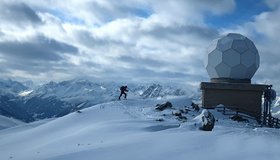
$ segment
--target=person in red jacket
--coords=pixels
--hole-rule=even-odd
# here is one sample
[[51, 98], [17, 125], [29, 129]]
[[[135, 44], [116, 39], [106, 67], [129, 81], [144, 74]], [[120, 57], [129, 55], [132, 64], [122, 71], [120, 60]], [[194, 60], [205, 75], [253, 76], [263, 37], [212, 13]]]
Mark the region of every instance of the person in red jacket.
[[119, 88], [121, 89], [120, 90], [121, 92], [119, 97], [119, 101], [121, 97], [124, 93], [125, 97], [124, 97], [126, 100], [127, 94], [126, 92], [128, 92], [128, 90], [127, 86], [123, 86]]

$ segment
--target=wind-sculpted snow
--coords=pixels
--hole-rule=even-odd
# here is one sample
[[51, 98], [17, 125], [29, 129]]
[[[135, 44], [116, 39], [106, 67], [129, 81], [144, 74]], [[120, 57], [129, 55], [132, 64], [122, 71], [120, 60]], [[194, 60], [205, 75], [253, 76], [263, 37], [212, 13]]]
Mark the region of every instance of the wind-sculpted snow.
[[[184, 96], [179, 97], [169, 98], [140, 99], [136, 100], [116, 101], [100, 104], [81, 110], [83, 113], [74, 113], [52, 120], [41, 122], [39, 121], [0, 131], [0, 159], [27, 160], [86, 160], [90, 159], [105, 160], [127, 160], [125, 159], [141, 160], [145, 159], [160, 160], [168, 159], [177, 160], [185, 159], [198, 160], [202, 159], [233, 160], [239, 159], [246, 160], [261, 160], [265, 159], [274, 160], [279, 160], [280, 136], [278, 129], [261, 128], [255, 122], [245, 123], [240, 123], [230, 120], [229, 117], [222, 115], [214, 110], [210, 110], [218, 121], [216, 121], [213, 131], [207, 132], [198, 130], [198, 126], [196, 121], [200, 112], [191, 110], [184, 115], [189, 119], [185, 122], [178, 121], [172, 114], [173, 111], [187, 107], [190, 107], [191, 100]], [[156, 104], [165, 102], [170, 101], [173, 105], [172, 109], [168, 109], [161, 112], [155, 110]], [[161, 117], [164, 121], [156, 121]]]

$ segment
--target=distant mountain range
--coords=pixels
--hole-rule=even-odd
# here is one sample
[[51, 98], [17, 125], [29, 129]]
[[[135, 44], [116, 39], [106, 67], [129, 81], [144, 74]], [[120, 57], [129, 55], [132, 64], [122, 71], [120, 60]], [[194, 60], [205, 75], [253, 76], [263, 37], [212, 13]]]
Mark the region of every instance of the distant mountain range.
[[[120, 84], [114, 82], [108, 83], [95, 83], [89, 80], [77, 79], [72, 80], [59, 82], [51, 82], [41, 85], [35, 86], [31, 83], [33, 82], [23, 83], [11, 80], [0, 80], [0, 115], [21, 120], [25, 122], [30, 122], [41, 119], [63, 116], [81, 108], [89, 107], [93, 105], [110, 101], [118, 100]], [[127, 84], [129, 89], [128, 95], [128, 99], [143, 98], [152, 98], [156, 97], [188, 95], [199, 96], [191, 88], [190, 86], [171, 85], [155, 84], [139, 84], [131, 83]]]

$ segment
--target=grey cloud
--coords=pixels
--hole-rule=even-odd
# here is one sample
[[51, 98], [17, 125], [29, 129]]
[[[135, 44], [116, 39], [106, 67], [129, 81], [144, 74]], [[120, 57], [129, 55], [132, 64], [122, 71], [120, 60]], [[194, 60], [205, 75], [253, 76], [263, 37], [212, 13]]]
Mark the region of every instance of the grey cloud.
[[[261, 14], [255, 17], [254, 22], [252, 22], [252, 24], [249, 28], [245, 28], [248, 32], [252, 34], [253, 33], [252, 37], [256, 38], [254, 39], [253, 39], [259, 51], [261, 64], [260, 62], [260, 67], [256, 73], [254, 79], [261, 82], [262, 83], [271, 83], [275, 85], [280, 91], [279, 80], [279, 74], [280, 66], [279, 61], [280, 57], [279, 52], [280, 48], [279, 43], [279, 38], [280, 34], [276, 31], [280, 26], [280, 24], [278, 20], [280, 17], [280, 8], [275, 7], [274, 10]], [[255, 31], [257, 33], [251, 32], [249, 31]]]
[[[61, 42], [42, 36], [39, 36], [32, 38], [27, 41], [12, 41], [0, 42], [0, 55], [2, 59], [0, 64], [0, 68], [2, 69], [1, 73], [3, 74], [8, 73], [5, 75], [15, 76], [13, 71], [22, 71], [30, 75], [38, 75], [38, 79], [47, 78], [41, 75], [51, 74], [49, 75], [60, 73], [64, 75], [72, 71], [74, 66], [63, 57], [63, 55], [68, 54], [74, 55], [77, 54], [78, 50], [77, 48], [71, 45]], [[18, 77], [25, 78], [29, 77], [20, 77], [23, 75], [17, 75]]]
[[58, 55], [57, 54], [52, 52], [48, 52], [48, 50], [43, 50], [45, 49], [41, 48], [41, 45], [39, 44], [27, 42], [0, 42], [0, 50], [1, 54], [7, 57], [18, 59], [22, 59], [31, 60], [31, 59], [38, 60], [57, 61], [61, 60], [62, 58]]
[[143, 68], [139, 68], [137, 69], [133, 69], [131, 73], [132, 73], [132, 76], [141, 77], [145, 77], [162, 78], [170, 79], [175, 78], [183, 78], [189, 76], [186, 74], [182, 73], [174, 71], [175, 72], [167, 72], [169, 71], [161, 72], [156, 72], [156, 71]]
[[0, 2], [0, 18], [2, 21], [11, 22], [12, 24], [16, 24], [23, 25], [27, 23], [34, 24], [38, 24], [42, 23], [42, 22], [40, 18], [36, 13], [34, 10], [24, 3], [14, 3]]
[[163, 62], [151, 59], [150, 57], [150, 59], [146, 58], [135, 57], [129, 56], [122, 56], [118, 58], [117, 61], [122, 61], [128, 63], [129, 63], [134, 66], [137, 67], [142, 67], [140, 68], [144, 67], [143, 68], [151, 66], [152, 67], [162, 67], [166, 65], [168, 65], [164, 62]]
[[[89, 47], [94, 47], [98, 52], [98, 47], [103, 48], [101, 49], [112, 47], [113, 44], [121, 48], [121, 50], [126, 52], [124, 56], [119, 57], [115, 59], [111, 59], [110, 61], [114, 62], [114, 61], [127, 63], [132, 68], [128, 69], [119, 68], [119, 70], [105, 70], [103, 71], [108, 74], [101, 74], [105, 77], [109, 77], [116, 74], [116, 79], [119, 76], [137, 77], [138, 79], [142, 77], [146, 77], [146, 79], [153, 79], [162, 77], [163, 78], [169, 77], [170, 78], [174, 78], [177, 76], [178, 79], [183, 76], [188, 77], [185, 79], [193, 80], [193, 78], [206, 79], [207, 76], [206, 71], [201, 74], [201, 70], [203, 70], [203, 64], [202, 60], [198, 57], [190, 57], [186, 60], [185, 64], [181, 62], [178, 63], [174, 62], [168, 62], [168, 60], [162, 58], [161, 52], [165, 52], [174, 53], [174, 57], [178, 52], [179, 54], [181, 49], [188, 45], [192, 45], [193, 41], [187, 36], [197, 37], [196, 41], [210, 41], [215, 38], [219, 35], [218, 31], [214, 29], [205, 28], [197, 26], [182, 26], [166, 27], [156, 26], [153, 30], [147, 31], [140, 30], [134, 33], [138, 34], [132, 36], [138, 37], [153, 36], [157, 40], [164, 39], [169, 41], [173, 43], [180, 43], [179, 40], [181, 40], [184, 42], [181, 47], [172, 50], [172, 49], [164, 47], [164, 43], [162, 50], [159, 48], [149, 48], [149, 46], [142, 46], [140, 50], [135, 50], [135, 46], [121, 42], [113, 41], [109, 39], [103, 39], [97, 38], [92, 35], [87, 31], [78, 31], [75, 33], [78, 41]], [[155, 51], [159, 53], [150, 57], [140, 57], [138, 52], [144, 52], [148, 54], [150, 50], [151, 51]], [[97, 68], [103, 70], [109, 66], [101, 66], [95, 63], [88, 62], [84, 64], [90, 67]], [[157, 68], [160, 70], [165, 67], [169, 72], [156, 72]], [[199, 70], [195, 73], [191, 72], [193, 70]], [[186, 73], [194, 73], [192, 75]], [[122, 72], [118, 73], [120, 69]]]
[[199, 4], [204, 6], [202, 7], [208, 8], [214, 13], [219, 14], [232, 11], [234, 8], [235, 10], [236, 4], [235, 0], [226, 0], [228, 1], [220, 0], [210, 0], [212, 1], [206, 0], [201, 0], [199, 1], [194, 1], [195, 4], [195, 2], [200, 3], [202, 4]]
[[276, 9], [280, 7], [280, 2], [277, 0], [265, 0], [265, 3], [271, 8]]
[[47, 61], [59, 61], [63, 59], [62, 56], [64, 54], [74, 54], [78, 52], [77, 48], [71, 45], [61, 42], [55, 41], [57, 40], [47, 38], [42, 36], [38, 36], [33, 39], [31, 39], [28, 41], [12, 41], [0, 42], [0, 52], [3, 56], [12, 60], [14, 59], [22, 61], [30, 61], [34, 60]]
[[0, 63], [0, 67], [1, 65], [0, 69], [0, 73], [2, 73], [2, 74], [7, 72], [5, 68], [7, 67], [5, 66], [1, 66], [2, 63]]
[[[83, 71], [72, 64], [64, 60], [59, 63], [47, 62], [27, 62], [23, 61], [19, 62], [15, 61], [12, 61], [0, 63], [0, 68], [2, 69], [0, 75], [6, 75], [3, 77], [9, 77], [14, 78], [12, 77], [30, 79], [29, 75], [33, 75], [35, 79], [42, 80], [47, 80], [47, 82], [50, 78], [53, 79], [62, 79], [66, 78], [63, 76], [67, 75], [71, 75], [73, 77], [78, 77]], [[23, 71], [21, 72], [25, 74], [24, 75], [20, 74], [18, 74], [14, 71]]]
[[197, 26], [188, 26], [182, 29], [183, 31], [183, 33], [187, 34], [191, 33], [192, 34], [198, 35], [200, 37], [207, 39], [212, 39], [216, 38], [219, 34], [218, 30], [216, 29], [203, 27]]
[[[141, 16], [139, 17], [145, 16], [143, 17], [149, 16], [150, 12], [150, 8], [148, 8], [146, 4], [148, 2], [133, 1], [129, 2], [115, 1], [105, 1], [105, 3], [100, 3], [92, 1], [91, 1], [86, 4], [89, 11], [93, 15], [103, 22], [108, 22], [113, 20], [117, 18], [124, 18], [134, 16]], [[106, 5], [106, 3], [111, 5], [110, 6]]]
[[[162, 79], [163, 81], [172, 79], [176, 79], [179, 80], [179, 79], [191, 81], [206, 79], [207, 79], [207, 76], [206, 71], [201, 71], [202, 65], [199, 64], [199, 60], [194, 60], [194, 62], [192, 63], [186, 63], [184, 67], [181, 67], [185, 64], [176, 64], [176, 62], [167, 62], [169, 61], [163, 62], [163, 61], [150, 58], [142, 58], [130, 56], [122, 56], [115, 60], [119, 62], [122, 61], [130, 64], [130, 68], [122, 68], [121, 66], [114, 68], [108, 68], [104, 69], [104, 77], [111, 76], [115, 76], [116, 78], [121, 77], [127, 77], [135, 79], [142, 79], [149, 80]], [[188, 70], [197, 70], [197, 73], [192, 73]], [[161, 69], [165, 68], [165, 70], [164, 71]], [[206, 73], [204, 74], [199, 74], [201, 73]]]
[[91, 67], [97, 68], [101, 68], [101, 65], [90, 61], [87, 61], [83, 63], [85, 66], [90, 68]]
[[121, 42], [108, 39], [104, 39], [95, 37], [88, 31], [84, 30], [78, 30], [74, 32], [75, 37], [79, 42], [80, 43], [88, 47], [102, 47], [110, 45], [120, 45], [118, 46], [124, 45]]
[[[49, 12], [54, 16], [60, 18], [62, 24], [65, 17], [74, 17], [78, 20], [90, 22], [88, 26], [76, 26], [75, 20], [66, 22], [76, 28], [70, 28], [66, 32], [58, 35], [52, 34], [54, 39], [50, 39], [40, 36], [24, 41], [0, 41], [0, 56], [7, 60], [0, 63], [1, 73], [16, 70], [25, 71], [29, 73], [41, 77], [44, 77], [38, 74], [45, 72], [56, 74], [68, 74], [74, 77], [85, 76], [100, 77], [104, 80], [107, 79], [116, 80], [121, 79], [128, 80], [133, 79], [144, 80], [168, 80], [179, 79], [183, 81], [196, 81], [208, 78], [201, 59], [203, 52], [202, 47], [208, 47], [206, 43], [217, 37], [219, 33], [218, 29], [209, 28], [198, 23], [186, 22], [193, 19], [194, 21], [203, 22], [203, 15], [207, 12], [219, 14], [227, 12], [234, 7], [234, 1], [230, 0], [226, 1], [216, 0], [211, 1], [207, 0], [193, 1], [177, 0], [179, 1], [167, 0], [163, 3], [162, 0], [156, 0], [152, 1], [144, 0], [118, 1], [112, 1], [102, 0], [101, 4], [94, 1], [86, 1], [86, 3], [79, 1], [69, 1], [64, 6], [64, 2], [56, 1], [36, 2], [38, 1], [24, 1], [27, 3], [6, 3], [0, 2], [0, 19], [2, 24], [8, 23], [14, 25], [36, 24], [49, 25], [44, 23], [32, 8], [36, 8], [39, 12]], [[132, 19], [131, 23], [149, 20], [154, 20], [148, 14], [159, 15], [157, 19], [141, 29], [138, 25], [132, 26], [136, 28], [124, 28], [116, 35], [120, 37], [109, 37], [116, 34], [109, 35], [113, 30], [102, 36], [103, 38], [95, 37], [91, 32], [93, 28], [102, 28], [106, 22], [115, 20], [121, 18]], [[95, 52], [94, 56], [100, 56], [108, 62], [112, 62], [108, 66], [101, 63], [88, 61], [76, 66], [64, 59], [64, 54], [77, 54], [78, 49], [70, 44], [60, 42], [55, 40], [56, 36], [62, 37], [67, 37], [79, 46], [84, 45], [82, 48], [86, 48], [84, 52]], [[51, 28], [43, 27], [37, 27], [33, 32], [43, 33], [48, 29], [53, 30], [52, 26], [48, 26]], [[115, 61], [128, 63], [130, 68], [114, 65]], [[175, 63], [167, 58], [173, 58], [173, 54], [181, 57], [188, 58], [185, 61], [179, 58], [174, 58]], [[172, 21], [165, 23], [168, 16], [173, 19], [184, 23], [177, 24]], [[94, 22], [96, 18], [100, 20], [101, 25], [94, 25], [92, 29], [92, 18]], [[121, 36], [127, 37], [131, 42], [121, 42]], [[188, 52], [195, 51], [198, 56], [190, 55], [184, 51]], [[136, 46], [140, 40], [143, 45]], [[113, 58], [119, 55], [127, 55], [117, 58]], [[138, 16], [142, 16], [147, 18], [134, 18]], [[74, 32], [74, 37], [68, 36]], [[164, 68], [169, 71], [159, 71]], [[99, 71], [90, 71], [94, 68]], [[139, 56], [147, 56], [143, 59]], [[150, 52], [153, 57], [149, 57]], [[50, 4], [42, 6], [42, 4]], [[109, 52], [113, 49], [113, 53]], [[90, 53], [86, 53], [88, 57]]]
[[0, 29], [0, 36], [4, 36], [5, 35]]
[[201, 27], [199, 26], [183, 26], [177, 27], [179, 26], [167, 27], [158, 26], [156, 27], [155, 27], [151, 30], [146, 32], [147, 35], [152, 35], [158, 38], [162, 38], [167, 37], [170, 35], [180, 35], [180, 36], [184, 35], [188, 36], [189, 35], [194, 35], [203, 38], [208, 39], [212, 39], [216, 38], [219, 34], [218, 30], [217, 29]]
[[205, 79], [205, 77], [193, 75], [175, 71], [173, 72], [166, 71], [162, 72], [159, 72], [145, 68], [139, 67], [140, 68], [126, 69], [119, 69], [121, 68], [115, 69], [108, 69], [104, 71], [102, 76], [107, 78], [108, 79], [116, 81], [127, 81], [125, 82], [132, 81], [136, 81], [141, 82], [139, 81], [151, 82], [157, 80], [157, 81], [166, 82], [170, 82], [174, 81], [179, 82], [179, 81], [184, 82], [193, 82], [198, 80], [196, 79]]
[[50, 71], [59, 70], [54, 68], [67, 68], [71, 66], [71, 65], [68, 64], [64, 62], [65, 63], [59, 63], [61, 64], [48, 62], [41, 63], [43, 62], [38, 62], [32, 61], [34, 62], [22, 61], [11, 61], [7, 62], [3, 62], [0, 66], [6, 70], [18, 70], [25, 71], [31, 74], [37, 75], [37, 74], [46, 72]]
[[263, 53], [261, 49], [260, 51], [259, 49], [261, 58], [260, 66], [257, 72], [256, 73], [255, 78], [261, 80], [261, 79], [264, 80], [264, 79], [268, 80], [268, 79], [276, 81], [274, 80], [277, 80], [278, 82], [279, 76], [276, 74], [278, 73], [280, 69], [280, 65], [279, 62], [280, 56], [276, 54], [274, 54], [275, 50], [277, 52], [276, 50], [272, 49], [270, 51]]

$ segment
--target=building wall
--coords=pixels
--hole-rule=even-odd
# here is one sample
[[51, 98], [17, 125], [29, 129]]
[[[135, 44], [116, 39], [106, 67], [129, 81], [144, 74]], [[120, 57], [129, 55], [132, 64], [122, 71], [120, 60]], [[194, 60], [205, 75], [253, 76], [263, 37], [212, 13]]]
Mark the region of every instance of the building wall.
[[254, 117], [258, 119], [260, 119], [262, 110], [262, 98], [263, 92], [266, 88], [266, 85], [259, 85], [231, 83], [220, 83], [202, 82], [201, 84], [202, 96], [202, 106], [205, 108], [215, 108], [217, 105], [222, 104], [225, 106], [230, 109], [237, 110], [240, 112], [247, 114]]

